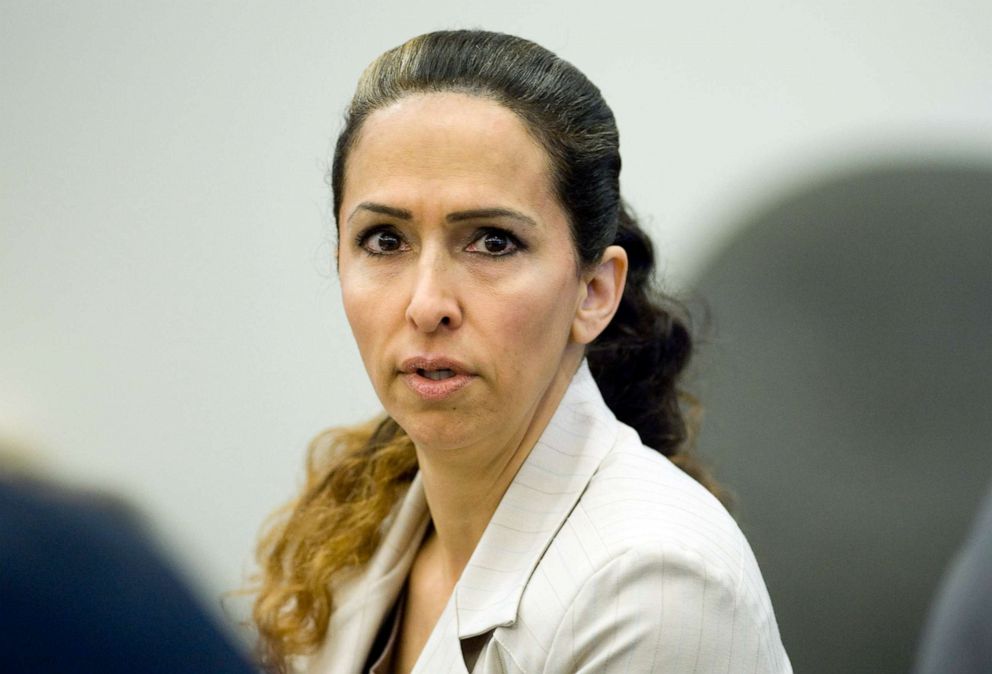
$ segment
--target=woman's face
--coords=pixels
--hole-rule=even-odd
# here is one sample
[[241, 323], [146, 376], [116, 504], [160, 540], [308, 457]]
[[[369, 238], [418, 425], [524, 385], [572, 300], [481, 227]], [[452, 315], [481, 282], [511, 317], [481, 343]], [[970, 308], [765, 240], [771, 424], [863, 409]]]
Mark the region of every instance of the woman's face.
[[347, 160], [339, 227], [339, 269], [344, 307], [370, 379], [385, 408], [419, 446], [446, 449], [518, 439], [537, 417], [555, 408], [564, 386], [582, 357], [582, 347], [572, 330], [586, 291], [578, 269], [566, 214], [553, 195], [548, 156], [515, 114], [489, 99], [455, 93], [411, 95], [370, 115]]

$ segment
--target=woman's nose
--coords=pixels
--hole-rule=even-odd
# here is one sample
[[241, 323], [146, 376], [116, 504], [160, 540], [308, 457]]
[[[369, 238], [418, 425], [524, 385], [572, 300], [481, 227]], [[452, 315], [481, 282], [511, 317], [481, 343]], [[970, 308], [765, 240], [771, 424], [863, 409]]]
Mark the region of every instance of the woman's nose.
[[430, 333], [436, 331], [442, 326], [449, 328], [456, 328], [461, 324], [462, 314], [449, 263], [439, 256], [423, 257], [418, 263], [409, 302], [406, 313], [406, 317], [418, 331]]

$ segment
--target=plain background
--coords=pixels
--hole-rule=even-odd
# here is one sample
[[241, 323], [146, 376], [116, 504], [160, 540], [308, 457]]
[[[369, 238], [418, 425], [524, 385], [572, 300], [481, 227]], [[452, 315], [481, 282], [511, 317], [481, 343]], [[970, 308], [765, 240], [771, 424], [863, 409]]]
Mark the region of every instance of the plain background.
[[206, 598], [243, 584], [261, 521], [299, 485], [306, 442], [321, 428], [363, 420], [378, 409], [343, 316], [333, 264], [333, 225], [324, 177], [340, 119], [360, 71], [377, 54], [416, 34], [437, 28], [478, 27], [520, 34], [572, 61], [600, 86], [619, 119], [624, 162], [623, 190], [656, 238], [668, 287], [685, 288], [749, 210], [809, 177], [893, 157], [992, 157], [992, 5], [986, 0], [946, 0], [847, 2], [782, 1], [669, 3], [539, 1], [383, 3], [349, 2], [1, 2], [0, 26], [0, 439], [55, 476], [115, 491], [139, 504]]

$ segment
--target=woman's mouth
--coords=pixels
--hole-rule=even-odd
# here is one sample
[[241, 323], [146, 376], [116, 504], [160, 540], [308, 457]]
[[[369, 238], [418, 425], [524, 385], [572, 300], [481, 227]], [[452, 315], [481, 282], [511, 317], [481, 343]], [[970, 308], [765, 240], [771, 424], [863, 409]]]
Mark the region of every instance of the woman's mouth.
[[428, 370], [423, 368], [417, 368], [417, 374], [423, 377], [436, 381], [447, 379], [455, 376], [455, 372], [453, 370], [449, 369]]
[[464, 365], [443, 357], [426, 356], [408, 359], [401, 365], [400, 376], [413, 393], [423, 400], [428, 401], [439, 401], [447, 398], [472, 382], [475, 378]]

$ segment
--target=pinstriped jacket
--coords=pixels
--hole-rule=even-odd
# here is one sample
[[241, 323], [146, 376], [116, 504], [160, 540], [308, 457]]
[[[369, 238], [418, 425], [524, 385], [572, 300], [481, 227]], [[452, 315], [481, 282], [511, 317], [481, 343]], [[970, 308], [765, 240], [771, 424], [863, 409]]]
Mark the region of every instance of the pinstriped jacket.
[[[415, 667], [415, 674], [718, 673], [779, 673], [792, 672], [758, 566], [740, 529], [715, 498], [661, 455], [643, 446], [634, 430], [618, 421], [604, 402], [584, 361], [547, 428], [509, 487], [456, 586]], [[401, 590], [430, 519], [419, 475], [392, 513], [378, 551], [362, 570], [336, 583], [335, 610], [322, 648], [306, 664], [310, 674], [360, 674], [378, 630]]]

